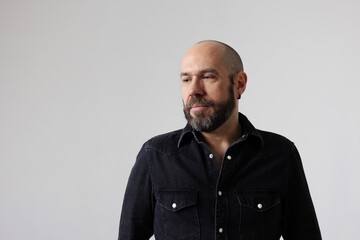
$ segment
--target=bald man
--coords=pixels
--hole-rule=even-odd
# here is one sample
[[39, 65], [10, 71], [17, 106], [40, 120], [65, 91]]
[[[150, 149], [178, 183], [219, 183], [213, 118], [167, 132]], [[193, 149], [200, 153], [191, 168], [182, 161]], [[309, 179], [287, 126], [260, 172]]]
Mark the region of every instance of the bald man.
[[298, 239], [305, 240], [320, 240], [321, 236], [315, 212], [299, 155], [293, 143], [280, 135], [256, 129], [243, 114], [238, 112], [238, 101], [246, 88], [247, 76], [243, 70], [242, 62], [236, 51], [226, 44], [216, 41], [202, 41], [190, 48], [182, 60], [181, 71], [183, 110], [188, 123], [183, 129], [157, 136], [147, 141], [140, 150], [130, 176], [124, 198], [120, 223], [119, 240], [141, 240], [148, 239], [154, 234], [157, 240], [209, 240], [213, 239], [274, 240], [282, 237], [286, 240]]

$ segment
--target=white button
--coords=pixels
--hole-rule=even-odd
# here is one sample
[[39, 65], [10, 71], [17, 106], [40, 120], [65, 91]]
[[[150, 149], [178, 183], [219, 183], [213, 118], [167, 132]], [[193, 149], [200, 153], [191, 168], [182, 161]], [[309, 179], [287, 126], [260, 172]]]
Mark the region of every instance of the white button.
[[241, 137], [243, 140], [246, 136], [247, 135], [242, 135]]
[[177, 207], [176, 203], [173, 203], [172, 205], [172, 209], [173, 207], [174, 209]]
[[227, 157], [228, 160], [231, 160], [232, 157], [229, 155]]
[[223, 228], [219, 228], [219, 233], [222, 233], [223, 232]]
[[213, 158], [213, 154], [209, 154], [209, 158], [213, 159], [211, 158]]
[[257, 205], [258, 209], [262, 209], [263, 205], [262, 207], [262, 204], [258, 203], [260, 204]]
[[218, 195], [221, 196], [222, 194], [222, 192], [220, 191], [218, 191]]

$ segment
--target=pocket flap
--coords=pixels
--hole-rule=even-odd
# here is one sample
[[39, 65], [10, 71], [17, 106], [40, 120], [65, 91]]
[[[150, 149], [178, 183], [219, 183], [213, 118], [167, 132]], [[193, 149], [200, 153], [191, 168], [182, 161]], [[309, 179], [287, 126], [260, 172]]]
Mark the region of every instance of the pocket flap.
[[162, 189], [157, 192], [157, 200], [160, 205], [169, 210], [175, 212], [187, 207], [196, 205], [197, 199], [197, 191], [184, 189]]
[[247, 192], [237, 192], [237, 197], [240, 204], [253, 210], [259, 212], [263, 212], [277, 205], [281, 202], [281, 199], [278, 193], [267, 191], [249, 191]]

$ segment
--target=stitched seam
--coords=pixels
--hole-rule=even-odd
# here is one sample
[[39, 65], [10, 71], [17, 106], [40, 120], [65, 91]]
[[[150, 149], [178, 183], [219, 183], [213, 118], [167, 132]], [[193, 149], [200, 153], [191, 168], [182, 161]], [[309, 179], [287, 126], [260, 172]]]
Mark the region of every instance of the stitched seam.
[[193, 142], [187, 146], [176, 151], [171, 153], [167, 152], [161, 150], [151, 146], [148, 146], [145, 148], [153, 150], [169, 157], [170, 157], [177, 154], [187, 150], [187, 149], [191, 147], [193, 143], [196, 143], [194, 142]]
[[[147, 151], [145, 151], [145, 155], [147, 160], [147, 165], [148, 163], [150, 173], [150, 177], [152, 188], [152, 199], [151, 197], [152, 205], [152, 209], [154, 215], [155, 213], [155, 207], [156, 203], [153, 202], [155, 198], [155, 192], [154, 188], [155, 189], [153, 177], [153, 168]], [[147, 149], [147, 147], [145, 144], [145, 149]]]
[[269, 206], [264, 209], [261, 209], [261, 210], [254, 207], [250, 205], [242, 203], [242, 205], [254, 211], [262, 213], [263, 212], [267, 211], [276, 206], [280, 204], [282, 202], [279, 200], [278, 199], [275, 203]]

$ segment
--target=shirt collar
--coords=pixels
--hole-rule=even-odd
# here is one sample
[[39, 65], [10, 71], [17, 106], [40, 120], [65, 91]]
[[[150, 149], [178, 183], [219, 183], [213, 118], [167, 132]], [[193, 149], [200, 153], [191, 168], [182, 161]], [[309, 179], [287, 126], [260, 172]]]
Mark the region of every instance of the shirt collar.
[[[239, 113], [239, 121], [241, 128], [241, 134], [242, 138], [247, 138], [248, 136], [252, 136], [256, 137], [261, 145], [262, 147], [263, 143], [263, 139], [260, 133], [251, 123], [247, 118], [246, 116], [241, 113]], [[198, 142], [200, 142], [199, 136], [199, 132], [195, 130], [188, 124], [187, 124], [183, 129], [179, 138], [178, 145], [176, 146], [180, 147], [181, 145], [187, 141], [189, 141], [193, 138]]]

